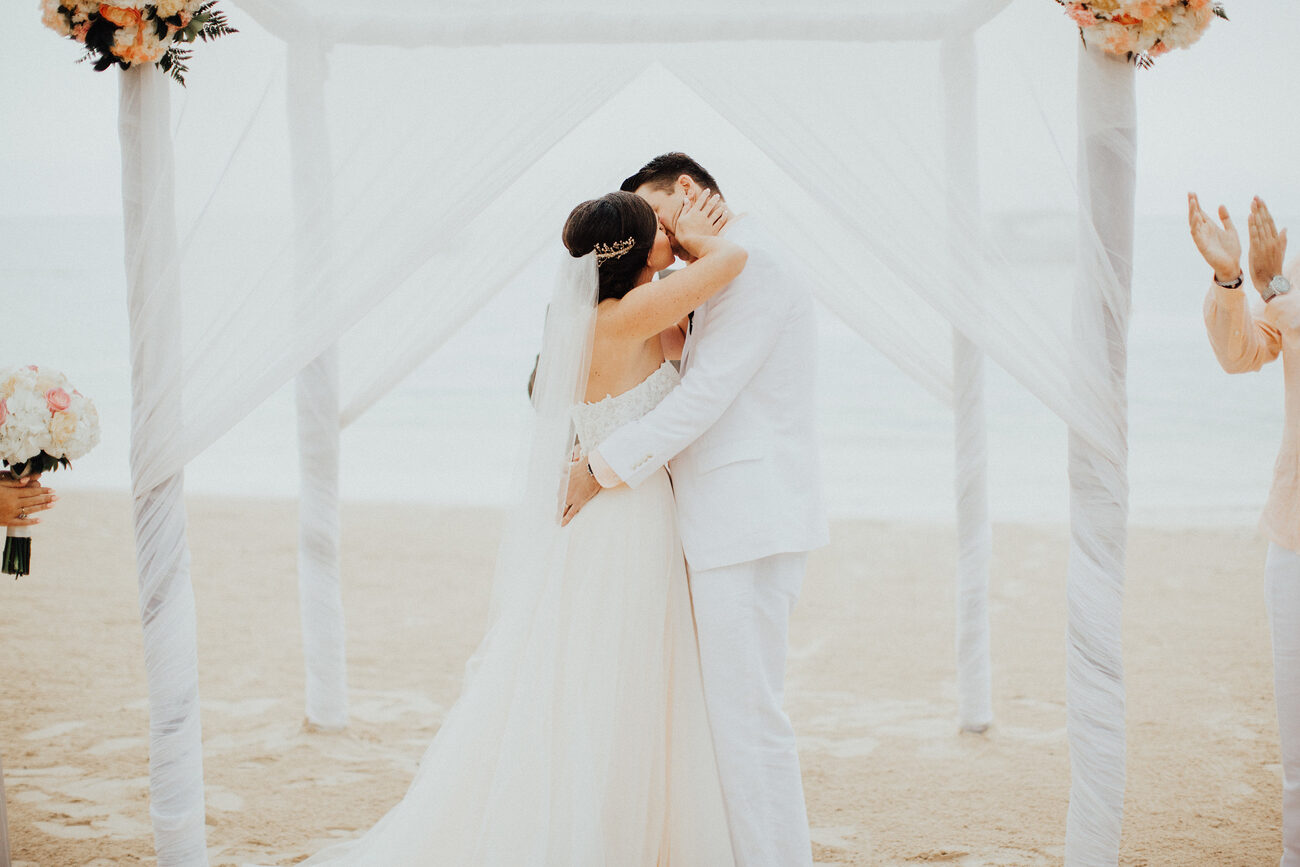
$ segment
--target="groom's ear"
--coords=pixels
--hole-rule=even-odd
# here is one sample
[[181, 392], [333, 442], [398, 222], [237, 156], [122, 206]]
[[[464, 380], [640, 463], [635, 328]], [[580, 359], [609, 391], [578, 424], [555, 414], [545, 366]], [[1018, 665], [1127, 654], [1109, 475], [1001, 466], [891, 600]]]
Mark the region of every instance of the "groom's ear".
[[695, 190], [696, 185], [692, 177], [686, 174], [680, 174], [677, 179], [677, 186], [684, 194], [688, 198], [699, 191]]

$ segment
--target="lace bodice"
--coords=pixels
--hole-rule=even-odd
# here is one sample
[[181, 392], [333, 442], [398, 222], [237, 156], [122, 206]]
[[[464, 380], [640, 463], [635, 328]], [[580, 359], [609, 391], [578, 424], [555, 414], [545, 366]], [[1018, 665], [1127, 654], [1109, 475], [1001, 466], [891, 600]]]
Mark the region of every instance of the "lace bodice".
[[609, 396], [597, 402], [578, 404], [572, 409], [572, 416], [582, 455], [598, 447], [607, 437], [620, 427], [645, 415], [657, 406], [680, 381], [680, 376], [671, 362], [665, 361], [663, 365], [634, 387], [616, 396]]

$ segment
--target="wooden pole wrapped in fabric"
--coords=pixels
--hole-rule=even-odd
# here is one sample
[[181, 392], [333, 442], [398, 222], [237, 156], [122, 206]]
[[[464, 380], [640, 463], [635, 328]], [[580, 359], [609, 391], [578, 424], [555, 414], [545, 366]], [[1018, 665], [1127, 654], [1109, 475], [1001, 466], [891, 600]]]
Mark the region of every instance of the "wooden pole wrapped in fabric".
[[[991, 538], [987, 485], [987, 446], [983, 352], [958, 328], [953, 329], [955, 472], [958, 547], [956, 609], [956, 652], [960, 726], [964, 731], [984, 732], [992, 722], [990, 641], [988, 603]], [[941, 45], [946, 110], [944, 114], [949, 224], [949, 251], [972, 247], [963, 241], [979, 223], [979, 166], [976, 98], [978, 65], [973, 32], [951, 34]], [[961, 281], [960, 256], [953, 255], [953, 282]]]
[[[340, 396], [338, 350], [335, 344], [303, 368], [296, 381], [300, 474], [298, 574], [301, 625], [306, 673], [306, 718], [311, 724], [331, 730], [348, 726], [345, 625], [340, 583], [339, 524]], [[330, 231], [332, 176], [324, 93], [328, 62], [324, 47], [307, 38], [289, 43], [287, 101], [297, 242], [297, 269], [300, 280], [310, 280], [312, 251], [321, 249], [321, 235]]]
[[150, 705], [150, 806], [158, 864], [162, 867], [195, 867], [207, 864], [201, 732], [197, 664], [195, 604], [191, 581], [181, 467], [168, 467], [159, 483], [142, 488], [138, 482], [146, 473], [158, 471], [162, 444], [181, 434], [182, 333], [179, 266], [174, 208], [174, 161], [170, 136], [170, 83], [156, 67], [146, 64], [121, 73], [119, 116], [125, 253], [132, 370], [132, 430], [131, 453], [139, 598]]
[[1071, 783], [1066, 842], [1066, 864], [1070, 867], [1111, 867], [1118, 863], [1125, 785], [1125, 713], [1121, 629], [1128, 510], [1126, 359], [1131, 286], [1136, 168], [1136, 113], [1134, 65], [1081, 47], [1078, 66], [1080, 232], [1073, 320], [1074, 398], [1104, 422], [1104, 436], [1085, 438], [1071, 429], [1069, 440], [1071, 543], [1067, 583], [1067, 726], [1071, 763]]
[[0, 764], [0, 867], [10, 867], [10, 849], [8, 837], [8, 827], [2, 764]]

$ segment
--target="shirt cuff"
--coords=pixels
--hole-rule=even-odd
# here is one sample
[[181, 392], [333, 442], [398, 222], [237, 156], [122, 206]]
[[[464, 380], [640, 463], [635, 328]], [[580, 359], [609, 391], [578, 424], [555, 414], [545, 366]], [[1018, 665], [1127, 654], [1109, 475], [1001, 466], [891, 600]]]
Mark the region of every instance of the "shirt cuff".
[[1220, 303], [1230, 304], [1235, 302], [1239, 302], [1245, 295], [1245, 284], [1234, 288], [1229, 288], [1219, 285], [1216, 281], [1212, 280], [1211, 287], [1212, 292]]
[[597, 451], [593, 451], [588, 454], [588, 462], [594, 476], [603, 488], [612, 488], [623, 484], [622, 480]]

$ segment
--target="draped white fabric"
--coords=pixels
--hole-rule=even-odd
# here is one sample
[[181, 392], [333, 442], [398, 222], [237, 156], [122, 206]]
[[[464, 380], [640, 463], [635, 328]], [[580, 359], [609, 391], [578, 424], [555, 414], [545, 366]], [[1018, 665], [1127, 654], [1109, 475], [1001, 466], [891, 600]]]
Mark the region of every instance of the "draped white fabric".
[[171, 438], [180, 420], [181, 318], [174, 212], [174, 170], [169, 125], [170, 83], [155, 68], [134, 69], [122, 74], [119, 116], [125, 249], [132, 362], [132, 466], [139, 594], [150, 705], [150, 806], [159, 865], [185, 865], [206, 863], [205, 818], [197, 665], [195, 602], [190, 577], [182, 476], [179, 467], [147, 484], [140, 482], [148, 467], [157, 465], [159, 448]]
[[[303, 475], [301, 578], [310, 718], [327, 726], [347, 723], [337, 559], [337, 432], [379, 400], [536, 256], [559, 256], [558, 229], [573, 203], [608, 190], [655, 152], [684, 149], [712, 167], [734, 206], [757, 211], [811, 266], [819, 298], [930, 394], [956, 407], [960, 556], [958, 667], [962, 726], [979, 730], [990, 720], [987, 606], [989, 539], [983, 463], [981, 360], [987, 354], [1070, 425], [1076, 530], [1071, 563], [1071, 735], [1075, 777], [1070, 816], [1070, 864], [1114, 863], [1123, 780], [1122, 690], [1116, 665], [1124, 524], [1122, 350], [1129, 223], [1087, 219], [1080, 235], [1075, 347], [1070, 354], [1069, 286], [1026, 285], [1015, 276], [1032, 243], [990, 231], [981, 213], [974, 133], [974, 30], [1004, 2], [925, 3], [900, 14], [896, 3], [820, 0], [790, 13], [784, 0], [736, 5], [725, 0], [677, 0], [643, 12], [609, 12], [559, 0], [538, 3], [302, 4], [246, 0], [239, 5], [288, 42], [281, 52], [244, 56], [236, 40], [207, 52], [176, 121], [181, 242], [173, 248], [158, 185], [167, 130], [157, 103], [126, 97], [151, 84], [145, 73], [125, 77], [122, 114], [126, 205], [135, 369], [135, 484], [142, 599], [154, 721], [153, 800], [160, 864], [202, 863], [202, 797], [193, 628], [179, 473], [187, 462], [298, 372]], [[1089, 105], [1105, 107], [1127, 85], [1085, 63]], [[1080, 168], [1083, 189], [1112, 182], [1115, 171], [1090, 156]], [[1084, 152], [1125, 137], [1101, 122]], [[689, 34], [665, 28], [675, 9], [691, 11]], [[222, 80], [237, 74], [257, 85], [233, 90]], [[825, 39], [816, 45], [737, 40]], [[1022, 47], [1004, 39], [990, 48], [1011, 55]], [[1104, 308], [1109, 331], [1088, 325]], [[611, 44], [657, 38], [674, 44]]]
[[932, 39], [955, 18], [979, 21], [1008, 0], [910, 0], [905, 8], [878, 0], [810, 0], [793, 7], [785, 0], [668, 0], [649, 6], [614, 7], [594, 0], [472, 0], [463, 3], [452, 0], [416, 4], [397, 0], [361, 3], [338, 0], [311, 3], [280, 0], [244, 0], [240, 3], [276, 34], [288, 40], [308, 22], [325, 41], [400, 47], [569, 43], [721, 42], [743, 40], [792, 40], [807, 39], [858, 42]]
[[[1133, 66], [1080, 49], [1079, 54], [1079, 149], [1081, 250], [1075, 295], [1073, 357], [1079, 375], [1078, 393], [1085, 406], [1096, 400], [1095, 410], [1106, 439], [1096, 443], [1071, 430], [1069, 442], [1069, 468], [1071, 487], [1071, 547], [1068, 571], [1067, 718], [1072, 773], [1066, 844], [1067, 864], [1091, 867], [1118, 863], [1125, 781], [1125, 707], [1121, 631], [1128, 507], [1126, 379], [1136, 177], [1136, 98]], [[1095, 390], [1105, 389], [1107, 401]]]
[[[376, 74], [378, 91], [412, 106], [399, 130], [384, 99], [329, 112], [333, 124], [347, 118], [332, 174], [334, 221], [319, 213], [306, 232], [295, 232], [293, 200], [285, 180], [290, 162], [282, 141], [283, 73], [256, 93], [228, 95], [206, 115], [188, 109], [179, 120], [177, 155], [189, 186], [180, 202], [186, 233], [181, 262], [184, 274], [183, 366], [174, 370], [184, 395], [181, 423], [141, 470], [138, 483], [150, 486], [181, 467], [327, 347], [386, 296], [414, 276], [416, 291], [428, 291], [428, 276], [444, 258], [467, 248], [476, 218], [576, 124], [619, 89], [630, 75], [595, 78], [576, 68], [541, 81], [528, 63], [493, 64], [480, 52], [474, 57], [421, 54], [390, 61], [376, 48], [356, 60]], [[485, 92], [512, 94], [510, 112], [478, 111], [456, 87], [461, 68], [472, 61], [482, 70]], [[441, 310], [454, 316], [457, 295], [469, 311], [490, 294], [477, 282], [453, 286]], [[193, 154], [211, 154], [224, 139], [232, 148], [217, 176]], [[240, 124], [229, 124], [230, 103], [249, 102]], [[290, 126], [306, 123], [296, 102]], [[332, 66], [332, 76], [348, 73], [341, 63]], [[552, 87], [566, 96], [557, 106]]]

